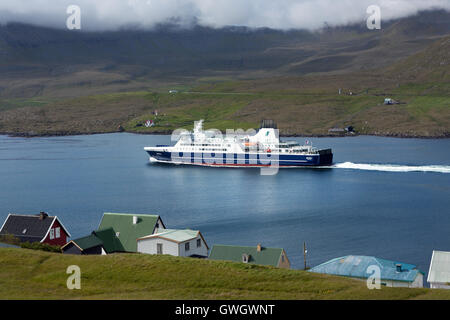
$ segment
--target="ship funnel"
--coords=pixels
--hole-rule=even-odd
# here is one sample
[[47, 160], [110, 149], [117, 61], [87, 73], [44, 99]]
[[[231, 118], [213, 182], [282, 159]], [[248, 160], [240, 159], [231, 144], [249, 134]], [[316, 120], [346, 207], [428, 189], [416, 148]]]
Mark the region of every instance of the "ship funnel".
[[202, 119], [198, 121], [195, 121], [194, 124], [194, 133], [197, 133], [202, 131], [203, 123], [204, 120]]
[[277, 129], [277, 126], [275, 122], [273, 121], [275, 120], [265, 119], [261, 121], [261, 124], [260, 129], [265, 128], [270, 128]]

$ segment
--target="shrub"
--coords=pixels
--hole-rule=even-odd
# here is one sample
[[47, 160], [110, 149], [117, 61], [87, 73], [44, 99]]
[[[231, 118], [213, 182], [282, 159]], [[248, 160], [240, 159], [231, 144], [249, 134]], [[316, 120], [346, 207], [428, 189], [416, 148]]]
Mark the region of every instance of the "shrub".
[[20, 240], [18, 238], [11, 234], [0, 235], [0, 242], [6, 243], [12, 245], [20, 245]]
[[61, 253], [61, 248], [60, 246], [50, 245], [45, 243], [35, 242], [24, 242], [19, 245], [23, 248], [31, 249], [35, 250], [39, 250], [51, 252], [56, 252]]

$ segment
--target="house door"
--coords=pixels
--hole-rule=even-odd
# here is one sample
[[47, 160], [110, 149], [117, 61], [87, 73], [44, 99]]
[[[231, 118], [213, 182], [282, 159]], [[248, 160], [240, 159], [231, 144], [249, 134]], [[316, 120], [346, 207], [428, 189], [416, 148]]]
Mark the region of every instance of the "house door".
[[163, 244], [161, 243], [157, 243], [157, 254], [163, 254]]

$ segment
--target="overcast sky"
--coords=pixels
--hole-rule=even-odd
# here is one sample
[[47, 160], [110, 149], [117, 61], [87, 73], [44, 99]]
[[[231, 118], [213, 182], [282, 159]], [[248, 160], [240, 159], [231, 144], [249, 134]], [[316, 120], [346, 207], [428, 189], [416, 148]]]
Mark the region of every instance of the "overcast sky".
[[425, 9], [442, 8], [450, 11], [450, 0], [0, 0], [0, 23], [15, 22], [21, 22], [47, 26], [65, 28], [68, 15], [65, 11], [70, 4], [78, 5], [81, 10], [81, 28], [87, 30], [111, 30], [132, 25], [150, 28], [156, 24], [176, 20], [180, 25], [189, 26], [195, 21], [201, 25], [215, 27], [230, 26], [267, 27], [279, 29], [305, 28], [310, 29], [321, 28], [326, 21], [329, 25], [340, 25], [353, 22], [364, 21], [368, 16], [366, 10], [369, 5], [376, 4], [380, 6], [382, 20], [408, 16]]

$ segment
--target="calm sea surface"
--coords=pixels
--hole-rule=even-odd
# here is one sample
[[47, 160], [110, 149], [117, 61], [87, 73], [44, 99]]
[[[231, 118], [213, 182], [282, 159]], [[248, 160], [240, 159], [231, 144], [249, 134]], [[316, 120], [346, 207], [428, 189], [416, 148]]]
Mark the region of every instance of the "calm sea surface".
[[[189, 228], [201, 230], [209, 245], [222, 244], [255, 245], [260, 242], [265, 246], [284, 247], [294, 268], [303, 268], [302, 243], [306, 241], [308, 249], [308, 266], [314, 266], [329, 259], [350, 254], [369, 255], [416, 264], [423, 271], [427, 273], [432, 250], [450, 250], [450, 139], [436, 140], [402, 139], [374, 137], [325, 138], [307, 138], [317, 147], [333, 147], [335, 167], [326, 169], [285, 169], [273, 176], [261, 176], [259, 169], [213, 168], [149, 164], [143, 146], [170, 143], [170, 136], [137, 135], [124, 133], [83, 136], [40, 138], [15, 138], [0, 136], [0, 219], [2, 223], [9, 212], [22, 213], [37, 213], [42, 210], [59, 216], [74, 238], [86, 235], [98, 227], [103, 212], [148, 213], [159, 214], [168, 228]], [[301, 143], [306, 139], [297, 138]]]

